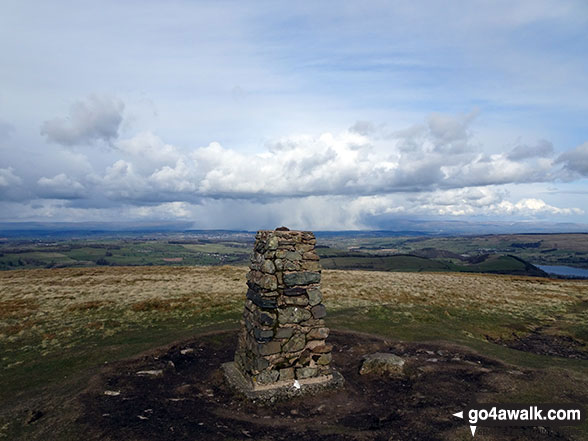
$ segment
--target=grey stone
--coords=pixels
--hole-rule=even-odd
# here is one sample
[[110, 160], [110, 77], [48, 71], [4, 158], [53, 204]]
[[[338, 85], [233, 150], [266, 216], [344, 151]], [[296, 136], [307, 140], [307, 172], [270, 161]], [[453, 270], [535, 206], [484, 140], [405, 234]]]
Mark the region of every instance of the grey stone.
[[309, 304], [315, 306], [313, 305], [318, 305], [322, 300], [322, 294], [320, 289], [318, 288], [310, 288], [312, 289], [308, 289], [307, 293], [309, 298]]
[[269, 355], [278, 353], [281, 351], [281, 347], [280, 342], [276, 341], [270, 341], [272, 342], [263, 343], [258, 345], [258, 351], [260, 355]]
[[280, 339], [289, 338], [293, 335], [294, 329], [290, 327], [280, 327], [276, 330], [275, 337], [276, 339]]
[[301, 244], [296, 244], [295, 249], [298, 251], [303, 253], [312, 251], [314, 249], [314, 245], [310, 244], [300, 243]]
[[266, 342], [271, 341], [272, 337], [273, 338], [274, 334], [273, 330], [265, 330], [257, 328], [254, 328], [253, 332], [254, 334], [255, 339], [259, 342]]
[[261, 325], [268, 326], [273, 326], [275, 322], [276, 318], [276, 316], [275, 315], [265, 311], [262, 311], [258, 313], [258, 321]]
[[317, 375], [318, 371], [316, 367], [303, 367], [301, 368], [297, 368], [296, 371], [296, 377], [299, 379], [311, 378]]
[[260, 293], [255, 291], [251, 289], [248, 289], [246, 297], [250, 300], [256, 305], [262, 308], [272, 309], [277, 307], [277, 299], [274, 297], [263, 297]]
[[255, 377], [258, 384], [268, 384], [273, 383], [277, 381], [279, 377], [279, 372], [275, 370], [265, 370]]
[[276, 270], [276, 268], [274, 264], [271, 260], [264, 260], [263, 264], [261, 266], [261, 271], [268, 274], [274, 274]]
[[327, 365], [331, 362], [332, 358], [332, 357], [331, 353], [325, 353], [327, 354], [323, 354], [318, 358], [317, 363], [317, 364], [322, 365]]
[[288, 271], [298, 271], [302, 268], [299, 262], [292, 261], [288, 260], [283, 260], [283, 270]]
[[317, 261], [319, 260], [319, 256], [313, 251], [314, 252], [304, 252], [302, 257], [303, 257], [304, 260]]
[[274, 262], [274, 264], [276, 271], [282, 271], [283, 269], [283, 260], [281, 259], [275, 259]]
[[280, 381], [289, 380], [293, 380], [294, 378], [294, 368], [285, 368], [279, 370], [279, 379]]
[[285, 256], [285, 259], [292, 261], [297, 261], [302, 260], [302, 256], [299, 252], [295, 251], [288, 251]]
[[278, 259], [284, 259], [288, 251], [289, 250], [280, 249], [275, 252], [275, 257]]
[[311, 312], [314, 318], [318, 319], [322, 318], [326, 316], [326, 309], [324, 305], [320, 304], [315, 306], [311, 307]]
[[323, 340], [327, 338], [329, 334], [329, 329], [327, 328], [313, 328], [308, 332], [307, 337], [310, 340]]
[[289, 296], [297, 296], [306, 294], [307, 292], [306, 288], [299, 287], [295, 287], [293, 288], [285, 288], [283, 292], [284, 292], [284, 295]]
[[135, 374], [139, 376], [143, 376], [158, 377], [163, 376], [163, 370], [159, 369], [157, 370], [145, 370], [139, 371]]
[[257, 370], [258, 371], [262, 371], [268, 367], [269, 365], [269, 361], [264, 358], [260, 357], [257, 357], [254, 361], [253, 368]]
[[374, 353], [366, 356], [362, 364], [360, 371], [360, 375], [373, 374], [381, 375], [385, 374], [394, 376], [403, 375], [403, 367], [405, 363], [404, 359], [396, 355], [388, 353]]
[[304, 335], [300, 334], [294, 334], [282, 348], [283, 352], [296, 352], [300, 351], [305, 348], [306, 341]]
[[258, 283], [260, 287], [269, 291], [272, 291], [277, 289], [277, 280], [275, 276], [270, 274], [263, 274]]
[[280, 309], [278, 309], [278, 319], [280, 324], [293, 323], [298, 323], [302, 321], [307, 320], [312, 316], [311, 312], [303, 308], [293, 306]]
[[291, 273], [285, 273], [283, 277], [285, 286], [291, 287], [297, 285], [306, 285], [314, 283], [319, 283], [321, 278], [321, 274], [317, 272], [295, 272]]
[[284, 298], [284, 302], [289, 305], [304, 306], [308, 305], [308, 297], [306, 296], [289, 296]]
[[318, 261], [314, 261], [308, 260], [303, 262], [300, 268], [301, 269], [305, 271], [311, 271], [315, 272], [321, 270], [321, 267]]
[[279, 241], [277, 237], [275, 236], [273, 236], [268, 240], [267, 245], [267, 249], [270, 250], [276, 250], [278, 247]]

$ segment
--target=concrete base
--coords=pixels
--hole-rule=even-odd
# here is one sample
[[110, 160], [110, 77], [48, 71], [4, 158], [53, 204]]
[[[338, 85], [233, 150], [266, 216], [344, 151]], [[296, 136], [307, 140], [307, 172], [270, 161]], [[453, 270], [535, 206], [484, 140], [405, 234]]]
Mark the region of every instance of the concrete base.
[[342, 387], [344, 383], [344, 378], [339, 372], [332, 370], [330, 375], [298, 380], [299, 388], [294, 386], [294, 380], [280, 381], [265, 385], [260, 385], [256, 384], [246, 377], [237, 366], [235, 362], [229, 362], [222, 364], [222, 366], [225, 378], [232, 387], [252, 400], [272, 402], [280, 399], [284, 399], [303, 395], [314, 394], [327, 389], [332, 389]]

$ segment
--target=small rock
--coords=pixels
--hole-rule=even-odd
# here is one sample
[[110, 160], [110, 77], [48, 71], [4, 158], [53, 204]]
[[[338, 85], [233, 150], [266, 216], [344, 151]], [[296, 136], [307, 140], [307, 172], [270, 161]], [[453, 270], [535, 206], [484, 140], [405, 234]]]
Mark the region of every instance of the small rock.
[[185, 355], [190, 354], [194, 352], [194, 349], [192, 348], [185, 348], [187, 349], [183, 349], [180, 351], [181, 355]]
[[116, 391], [106, 390], [105, 392], [104, 390], [104, 395], [111, 396], [118, 396], [122, 393], [120, 391]]
[[136, 372], [136, 375], [141, 376], [147, 376], [158, 377], [163, 376], [163, 370], [159, 369], [160, 370], [144, 370]]
[[371, 374], [371, 373], [376, 374], [403, 375], [403, 367], [405, 363], [404, 359], [396, 355], [388, 353], [374, 353], [366, 356], [360, 370], [360, 375]]

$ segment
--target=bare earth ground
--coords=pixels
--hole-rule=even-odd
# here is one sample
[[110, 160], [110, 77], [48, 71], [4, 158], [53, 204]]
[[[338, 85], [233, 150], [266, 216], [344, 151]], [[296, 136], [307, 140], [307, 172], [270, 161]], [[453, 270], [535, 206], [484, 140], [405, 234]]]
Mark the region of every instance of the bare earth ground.
[[[260, 408], [238, 399], [223, 385], [218, 366], [232, 357], [234, 332], [243, 307], [246, 267], [117, 267], [11, 271], [0, 272], [0, 440], [156, 439], [268, 439], [381, 439], [472, 439], [468, 427], [450, 416], [473, 396], [485, 402], [566, 403], [587, 403], [588, 395], [588, 281], [554, 280], [526, 277], [461, 274], [395, 273], [356, 271], [323, 271], [323, 290], [328, 311], [327, 324], [334, 329], [362, 331], [378, 337], [336, 332], [330, 338], [337, 349], [333, 362], [348, 381], [346, 389], [314, 398], [310, 404], [282, 403], [273, 408]], [[403, 380], [360, 377], [357, 372], [362, 354], [386, 349], [408, 358], [409, 376]], [[546, 439], [588, 440], [588, 422], [579, 427], [551, 429], [503, 429], [479, 428], [475, 439], [541, 440]], [[167, 367], [162, 378], [136, 377], [135, 372], [168, 366], [170, 360], [176, 368]], [[232, 332], [203, 336], [203, 330], [213, 328]], [[194, 347], [194, 354], [181, 355], [180, 348]], [[120, 390], [120, 396], [103, 395], [105, 390]]]
[[[140, 358], [105, 368], [101, 374], [93, 378], [89, 387], [81, 396], [82, 410], [79, 421], [86, 425], [86, 439], [181, 440], [344, 440], [451, 440], [471, 438], [469, 428], [451, 414], [464, 409], [471, 400], [490, 400], [505, 391], [520, 388], [544, 377], [540, 371], [513, 367], [458, 346], [445, 344], [395, 343], [364, 334], [335, 332], [329, 339], [335, 347], [333, 366], [344, 375], [347, 384], [341, 389], [329, 391], [311, 397], [297, 398], [268, 405], [253, 403], [231, 390], [223, 380], [220, 364], [233, 358], [235, 342], [235, 332], [225, 332], [221, 334], [204, 336], [144, 355]], [[398, 379], [387, 376], [358, 375], [362, 357], [373, 352], [392, 352], [406, 358], [406, 377]], [[572, 440], [562, 431], [549, 428], [526, 427], [522, 428], [480, 428], [476, 438], [484, 440]], [[163, 375], [146, 378], [136, 372], [163, 370]], [[576, 395], [577, 400], [588, 401], [587, 395]]]

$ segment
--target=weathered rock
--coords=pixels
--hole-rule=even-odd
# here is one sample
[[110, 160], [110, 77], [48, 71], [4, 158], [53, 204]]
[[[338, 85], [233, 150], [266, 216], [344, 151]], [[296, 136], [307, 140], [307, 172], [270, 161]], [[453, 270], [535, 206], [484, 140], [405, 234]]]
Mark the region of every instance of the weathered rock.
[[309, 298], [309, 304], [315, 306], [313, 305], [317, 305], [322, 302], [322, 294], [320, 289], [318, 288], [310, 288], [312, 289], [308, 289], [307, 294]]
[[305, 348], [306, 341], [304, 335], [300, 334], [294, 334], [287, 343], [283, 345], [282, 350], [284, 352], [296, 352], [300, 351]]
[[276, 250], [278, 247], [279, 242], [277, 237], [274, 236], [270, 238], [267, 243], [267, 249], [270, 250]]
[[297, 261], [302, 260], [302, 256], [299, 252], [295, 251], [288, 251], [285, 256], [285, 259], [288, 260], [293, 261]]
[[312, 315], [315, 319], [319, 319], [325, 317], [326, 315], [326, 309], [324, 305], [320, 304], [312, 307], [311, 310]]
[[285, 304], [290, 305], [300, 306], [304, 306], [308, 305], [308, 297], [306, 296], [287, 296], [289, 297], [284, 297], [283, 301], [284, 300]]
[[279, 342], [280, 341], [269, 341], [271, 342], [263, 343], [258, 345], [258, 351], [260, 355], [269, 355], [279, 353], [281, 350], [281, 346]]
[[267, 274], [263, 274], [258, 283], [259, 286], [263, 289], [270, 291], [276, 290], [278, 286], [276, 276], [274, 275]]
[[316, 367], [304, 367], [300, 368], [296, 368], [296, 378], [300, 379], [304, 379], [309, 378], [316, 376], [318, 371]]
[[307, 337], [310, 340], [323, 340], [327, 338], [329, 334], [329, 329], [327, 328], [313, 328], [308, 332]]
[[264, 370], [258, 375], [256, 379], [259, 384], [267, 384], [272, 383], [278, 380], [279, 376], [279, 372], [274, 370]]
[[261, 267], [261, 271], [268, 274], [275, 274], [276, 270], [275, 263], [271, 260], [267, 259], [262, 263]]
[[284, 259], [283, 262], [283, 270], [288, 271], [298, 271], [302, 269], [300, 262], [296, 261], [293, 261]]
[[281, 259], [276, 258], [274, 261], [274, 264], [276, 271], [282, 271], [283, 269], [283, 260]]
[[266, 311], [262, 311], [258, 313], [257, 321], [258, 319], [259, 324], [266, 326], [273, 326], [276, 320], [276, 316]]
[[298, 296], [302, 295], [307, 294], [307, 292], [306, 288], [300, 287], [294, 287], [292, 288], [285, 288], [283, 291], [284, 295], [289, 296]]
[[388, 353], [373, 353], [375, 354], [370, 354], [365, 357], [360, 370], [360, 374], [363, 375], [369, 374], [398, 376], [403, 375], [404, 359], [396, 355]]
[[289, 380], [293, 380], [295, 375], [294, 368], [284, 368], [279, 370], [279, 379], [280, 381]]
[[274, 331], [272, 330], [267, 330], [256, 328], [253, 329], [255, 339], [259, 342], [266, 342], [271, 341], [274, 336]]
[[316, 272], [321, 270], [321, 267], [318, 261], [308, 260], [304, 261], [303, 261], [299, 268], [306, 271]]
[[320, 282], [321, 277], [320, 273], [316, 272], [293, 272], [289, 273], [284, 273], [284, 284], [288, 287], [299, 285], [307, 285]]
[[307, 320], [312, 316], [311, 312], [303, 308], [294, 306], [278, 309], [278, 319], [280, 324], [297, 323], [302, 321]]
[[263, 297], [260, 293], [253, 290], [249, 289], [247, 293], [247, 298], [253, 302], [256, 305], [262, 308], [270, 309], [277, 308], [277, 299], [274, 297]]
[[314, 252], [304, 252], [302, 257], [303, 257], [304, 260], [317, 261], [319, 260], [319, 256]]
[[163, 371], [162, 369], [159, 369], [155, 370], [143, 370], [136, 372], [136, 375], [141, 376], [154, 377], [158, 377], [163, 376]]
[[332, 359], [332, 357], [331, 353], [325, 353], [327, 354], [322, 354], [317, 360], [317, 364], [322, 365], [329, 365]]
[[269, 361], [265, 358], [259, 357], [254, 360], [254, 362], [253, 366], [255, 370], [259, 372], [265, 369], [269, 366]]
[[294, 331], [294, 329], [290, 327], [280, 327], [275, 331], [275, 335], [274, 338], [278, 339], [282, 339], [289, 338], [293, 335]]

